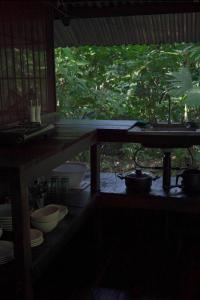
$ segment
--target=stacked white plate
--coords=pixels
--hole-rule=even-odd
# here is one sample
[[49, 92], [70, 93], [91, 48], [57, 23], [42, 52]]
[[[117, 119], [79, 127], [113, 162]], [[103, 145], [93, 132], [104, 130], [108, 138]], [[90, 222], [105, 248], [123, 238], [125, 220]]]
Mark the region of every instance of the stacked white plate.
[[35, 247], [40, 245], [42, 244], [44, 240], [43, 238], [43, 234], [40, 230], [34, 229], [30, 229], [31, 245], [31, 247]]
[[59, 212], [59, 208], [54, 206], [48, 205], [46, 206], [44, 206], [44, 207], [34, 211], [31, 215], [31, 222], [33, 226], [34, 227], [46, 233], [51, 231], [57, 226], [58, 222]]
[[0, 240], [0, 265], [3, 264], [4, 264], [14, 259], [14, 255], [13, 242], [8, 241]]
[[44, 207], [34, 211], [31, 215], [31, 222], [33, 226], [34, 227], [45, 233], [47, 233], [53, 230], [64, 217], [65, 217], [68, 212], [68, 208], [66, 206], [62, 205], [52, 204], [48, 204], [50, 205], [44, 206]]
[[5, 203], [7, 204], [1, 204], [0, 207], [0, 227], [5, 231], [12, 231], [12, 219], [11, 208], [11, 204]]

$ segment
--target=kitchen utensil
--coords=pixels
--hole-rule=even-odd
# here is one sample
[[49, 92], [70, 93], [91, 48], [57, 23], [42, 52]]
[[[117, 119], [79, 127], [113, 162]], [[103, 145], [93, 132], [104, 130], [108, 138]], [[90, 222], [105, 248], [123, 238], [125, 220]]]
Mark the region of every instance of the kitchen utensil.
[[65, 162], [67, 163], [63, 164], [56, 168], [52, 170], [52, 172], [53, 176], [65, 178], [68, 178], [69, 182], [69, 187], [70, 189], [79, 188], [80, 186], [80, 184], [87, 170], [87, 166], [84, 163], [80, 162]]
[[181, 187], [187, 192], [191, 193], [200, 192], [200, 170], [196, 169], [185, 169], [182, 173], [177, 175], [176, 178], [176, 185], [178, 185], [179, 178], [183, 178], [182, 179]]
[[54, 219], [56, 220], [52, 220], [48, 222], [40, 222], [31, 220], [31, 224], [36, 228], [40, 230], [45, 233], [47, 233], [53, 230], [58, 224], [58, 219]]
[[155, 180], [159, 177], [154, 177], [147, 173], [143, 173], [142, 170], [138, 169], [135, 170], [137, 171], [128, 174], [124, 176], [122, 174], [118, 174], [118, 177], [121, 179], [125, 179], [125, 184], [128, 192], [149, 192], [152, 184], [152, 180]]
[[57, 222], [59, 215], [59, 208], [55, 206], [49, 205], [48, 205], [44, 207], [36, 210], [31, 214], [31, 220], [34, 222], [44, 223], [54, 221], [56, 220]]
[[49, 206], [55, 207], [59, 209], [59, 211], [58, 222], [59, 222], [68, 214], [68, 210], [67, 206], [58, 204], [50, 204]]

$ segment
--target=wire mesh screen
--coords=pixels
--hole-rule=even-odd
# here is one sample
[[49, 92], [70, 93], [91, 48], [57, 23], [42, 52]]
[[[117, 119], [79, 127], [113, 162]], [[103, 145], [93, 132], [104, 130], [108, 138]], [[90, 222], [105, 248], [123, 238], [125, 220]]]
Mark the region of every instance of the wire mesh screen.
[[[50, 86], [50, 80], [52, 80], [53, 64], [51, 55], [52, 51], [51, 28], [52, 19], [50, 10], [46, 5], [42, 4], [38, 5], [30, 2], [28, 4], [24, 3], [11, 2], [11, 3], [2, 2], [0, 5], [0, 124], [10, 123], [20, 120], [25, 120], [29, 118], [29, 111], [31, 101], [41, 105], [42, 112], [49, 112], [55, 110], [55, 97], [53, 100], [52, 89]], [[51, 82], [53, 87], [54, 82]]]

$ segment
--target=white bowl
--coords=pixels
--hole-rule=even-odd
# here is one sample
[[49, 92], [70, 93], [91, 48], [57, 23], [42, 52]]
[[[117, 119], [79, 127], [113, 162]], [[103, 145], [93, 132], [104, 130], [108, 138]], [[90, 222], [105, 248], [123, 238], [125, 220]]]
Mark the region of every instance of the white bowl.
[[31, 246], [32, 247], [36, 247], [43, 243], [44, 239], [43, 238], [43, 232], [37, 229], [35, 229], [31, 228], [30, 230]]
[[55, 228], [56, 228], [56, 227], [58, 223], [58, 219], [48, 222], [40, 222], [34, 221], [32, 220], [31, 222], [33, 226], [34, 227], [40, 230], [45, 233], [47, 233], [51, 231]]
[[68, 211], [68, 210], [67, 206], [58, 204], [51, 204], [49, 205], [54, 206], [58, 208], [59, 210], [58, 222], [59, 221], [60, 221], [67, 215]]
[[55, 206], [49, 205], [46, 206], [42, 208], [38, 209], [31, 213], [31, 220], [35, 222], [40, 222], [40, 223], [44, 222], [57, 221], [59, 217], [59, 208]]
[[52, 170], [53, 176], [65, 178], [68, 178], [69, 182], [69, 188], [76, 188], [80, 187], [80, 184], [86, 172], [87, 168], [85, 164], [80, 162], [65, 162], [67, 163], [63, 164], [56, 168]]
[[40, 237], [43, 237], [43, 233], [39, 230], [31, 228], [30, 230], [30, 234], [31, 242], [34, 242], [42, 238]]

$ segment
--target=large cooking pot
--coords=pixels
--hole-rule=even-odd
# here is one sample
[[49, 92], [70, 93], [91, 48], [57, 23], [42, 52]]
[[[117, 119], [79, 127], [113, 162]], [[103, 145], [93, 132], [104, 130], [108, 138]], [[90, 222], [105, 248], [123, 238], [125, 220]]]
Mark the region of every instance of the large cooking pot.
[[177, 175], [176, 178], [176, 185], [178, 185], [179, 178], [181, 177], [182, 179], [181, 187], [182, 187], [184, 191], [192, 193], [199, 192], [200, 192], [200, 170], [196, 169], [187, 169], [182, 172], [182, 173]]
[[128, 174], [126, 175], [118, 174], [118, 177], [121, 179], [125, 179], [125, 183], [127, 191], [130, 192], [149, 192], [152, 184], [152, 180], [155, 180], [159, 177], [154, 177], [149, 174], [141, 172], [143, 171], [139, 169], [136, 169], [136, 171]]

